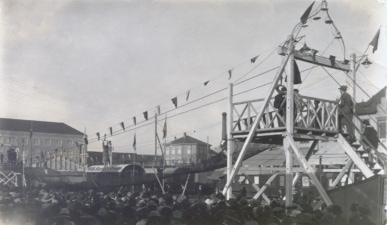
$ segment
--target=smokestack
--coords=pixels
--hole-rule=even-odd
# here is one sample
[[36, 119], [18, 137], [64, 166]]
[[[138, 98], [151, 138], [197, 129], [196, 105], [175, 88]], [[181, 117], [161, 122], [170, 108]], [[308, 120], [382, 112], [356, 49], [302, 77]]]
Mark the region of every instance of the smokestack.
[[227, 148], [227, 114], [228, 113], [224, 112], [222, 114], [222, 135], [221, 148], [222, 150], [226, 150]]

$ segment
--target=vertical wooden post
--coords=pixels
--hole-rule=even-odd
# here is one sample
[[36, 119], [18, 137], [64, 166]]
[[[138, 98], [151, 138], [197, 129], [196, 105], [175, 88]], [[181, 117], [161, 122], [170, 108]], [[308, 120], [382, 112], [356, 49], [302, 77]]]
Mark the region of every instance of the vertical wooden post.
[[[229, 108], [228, 127], [227, 129], [229, 133], [228, 135], [227, 148], [227, 183], [231, 185], [231, 174], [233, 166], [232, 163], [232, 157], [234, 149], [234, 144], [233, 139], [231, 133], [232, 133], [233, 121], [233, 85], [231, 82], [229, 85]], [[226, 197], [229, 200], [232, 196], [232, 186], [230, 185], [227, 190]]]
[[353, 84], [353, 95], [354, 103], [356, 103], [356, 55], [357, 54], [354, 53], [350, 54], [350, 66], [352, 74]]
[[[294, 68], [294, 54], [293, 50], [289, 53], [289, 57], [288, 66], [289, 70], [287, 80], [286, 106], [286, 135], [293, 139], [294, 125], [294, 96], [293, 92]], [[292, 151], [287, 137], [285, 137], [283, 141], [284, 151], [285, 151], [286, 163], [285, 189], [286, 197], [286, 205], [291, 204], [293, 200], [293, 162]], [[294, 41], [292, 34], [288, 38], [290, 47], [292, 46]]]

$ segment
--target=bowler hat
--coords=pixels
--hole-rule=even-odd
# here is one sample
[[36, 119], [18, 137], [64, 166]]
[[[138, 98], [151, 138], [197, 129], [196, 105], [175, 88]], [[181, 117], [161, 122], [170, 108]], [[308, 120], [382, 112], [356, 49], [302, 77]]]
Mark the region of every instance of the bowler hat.
[[342, 85], [342, 87], [341, 85], [339, 89], [345, 91], [347, 90], [347, 86], [346, 85]]

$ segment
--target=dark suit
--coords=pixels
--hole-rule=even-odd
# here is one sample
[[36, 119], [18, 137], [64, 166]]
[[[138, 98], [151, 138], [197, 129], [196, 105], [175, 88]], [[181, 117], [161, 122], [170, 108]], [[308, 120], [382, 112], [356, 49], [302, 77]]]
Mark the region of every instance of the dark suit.
[[340, 98], [339, 105], [338, 103], [339, 111], [339, 129], [342, 130], [342, 126], [345, 126], [347, 130], [348, 135], [352, 138], [354, 139], [355, 138], [353, 125], [352, 121], [353, 117], [353, 103], [351, 97], [347, 92], [343, 92]]

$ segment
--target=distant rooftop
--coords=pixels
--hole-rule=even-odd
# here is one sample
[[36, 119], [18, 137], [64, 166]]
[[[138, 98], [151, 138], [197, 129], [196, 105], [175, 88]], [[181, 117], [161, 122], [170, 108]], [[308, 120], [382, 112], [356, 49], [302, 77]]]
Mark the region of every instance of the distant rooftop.
[[69, 135], [83, 135], [83, 133], [71, 127], [64, 123], [52, 122], [40, 121], [26, 120], [14, 119], [4, 118], [0, 118], [0, 130], [7, 131], [25, 132], [29, 132], [32, 126], [32, 128], [33, 132], [40, 133], [66, 134]]
[[[195, 144], [206, 145], [208, 144], [204, 142], [187, 135], [184, 135], [183, 137], [176, 139], [170, 142], [170, 144]], [[210, 144], [207, 145], [211, 146]]]

